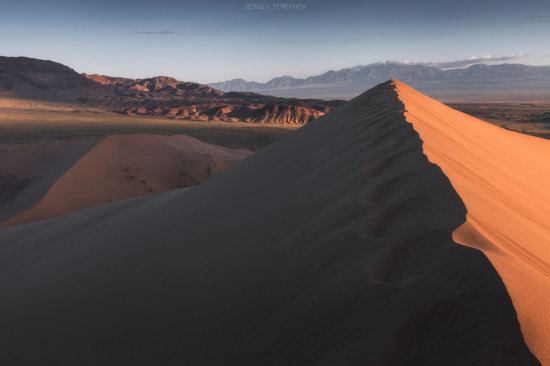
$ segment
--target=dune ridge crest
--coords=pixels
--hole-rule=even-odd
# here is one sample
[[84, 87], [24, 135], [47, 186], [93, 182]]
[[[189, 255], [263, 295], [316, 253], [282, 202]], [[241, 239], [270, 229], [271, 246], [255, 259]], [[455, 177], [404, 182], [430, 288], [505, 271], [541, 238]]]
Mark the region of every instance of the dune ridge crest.
[[440, 167], [466, 206], [467, 221], [453, 233], [454, 241], [482, 250], [500, 274], [512, 298], [527, 343], [543, 364], [550, 364], [550, 251], [550, 145], [550, 141], [506, 130], [450, 108], [426, 96], [397, 80], [391, 81], [405, 107], [405, 116], [423, 141], [423, 150], [431, 162]]

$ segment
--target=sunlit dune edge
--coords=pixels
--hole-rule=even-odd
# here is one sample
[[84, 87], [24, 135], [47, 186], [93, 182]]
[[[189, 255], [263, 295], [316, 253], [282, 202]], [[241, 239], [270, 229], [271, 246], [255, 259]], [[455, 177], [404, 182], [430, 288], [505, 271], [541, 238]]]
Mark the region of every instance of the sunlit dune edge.
[[429, 160], [441, 168], [465, 204], [467, 211], [467, 221], [453, 233], [454, 241], [482, 250], [494, 265], [506, 285], [516, 309], [526, 342], [543, 364], [550, 364], [550, 159], [550, 141], [505, 130], [450, 108], [422, 94], [399, 81], [393, 81], [400, 99], [404, 103], [406, 119], [411, 123], [423, 141], [423, 149]]

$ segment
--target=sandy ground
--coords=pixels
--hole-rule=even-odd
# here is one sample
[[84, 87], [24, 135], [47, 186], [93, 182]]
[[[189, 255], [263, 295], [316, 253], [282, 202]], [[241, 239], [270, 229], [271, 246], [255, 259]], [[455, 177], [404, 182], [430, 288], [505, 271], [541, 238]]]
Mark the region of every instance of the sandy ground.
[[[35, 206], [5, 221], [2, 225], [11, 225], [40, 220], [66, 214], [76, 210], [122, 199], [193, 186], [203, 181], [240, 161], [252, 153], [246, 150], [234, 150], [208, 144], [187, 136], [120, 135], [108, 137], [97, 144], [74, 164], [68, 168], [63, 160], [56, 157], [43, 162], [41, 168], [47, 168], [47, 172], [59, 172], [64, 166], [66, 171], [51, 185]], [[34, 165], [30, 166], [24, 161], [18, 160], [20, 154], [13, 153], [0, 156], [15, 166], [24, 167], [28, 170], [37, 169]], [[15, 193], [7, 206], [13, 212], [14, 207], [28, 206], [28, 202], [21, 203], [19, 198], [24, 199], [30, 194], [19, 195]], [[62, 151], [65, 160], [81, 151], [71, 152], [66, 146]], [[26, 182], [23, 178], [18, 186], [25, 194]], [[50, 180], [40, 179], [41, 188]], [[34, 155], [43, 155], [43, 151], [34, 151]], [[31, 180], [28, 186], [34, 188]], [[15, 177], [22, 176], [16, 173]]]
[[423, 148], [430, 161], [438, 165], [449, 179], [465, 204], [468, 213], [466, 222], [453, 235], [456, 241], [482, 250], [495, 266], [506, 285], [518, 314], [524, 336], [529, 346], [543, 364], [550, 364], [550, 159], [550, 141], [505, 130], [451, 109], [419, 93], [402, 83], [396, 82], [398, 93], [406, 108], [406, 117], [424, 142]]
[[[129, 364], [258, 365], [533, 365], [538, 364], [524, 342], [515, 311], [501, 278], [482, 252], [453, 242], [452, 234], [466, 220], [466, 207], [442, 170], [424, 155], [423, 142], [403, 114], [404, 108], [392, 84], [385, 83], [188, 191], [176, 190], [102, 205], [50, 220], [0, 229], [0, 318], [1, 364], [109, 365]], [[444, 138], [435, 133], [426, 139]]]
[[548, 139], [550, 139], [550, 105], [542, 103], [470, 103], [468, 104], [449, 104], [451, 108], [456, 109], [470, 115], [504, 128], [514, 131]]
[[204, 142], [232, 148], [244, 148], [250, 150], [256, 150], [266, 146], [294, 130], [297, 126], [280, 126], [244, 123], [205, 122], [161, 119], [142, 117], [134, 117], [101, 111], [77, 105], [63, 104], [57, 104], [0, 98], [0, 144], [42, 143], [52, 141], [63, 141], [88, 138], [99, 138], [113, 135], [142, 134], [167, 135], [186, 135], [197, 138]]

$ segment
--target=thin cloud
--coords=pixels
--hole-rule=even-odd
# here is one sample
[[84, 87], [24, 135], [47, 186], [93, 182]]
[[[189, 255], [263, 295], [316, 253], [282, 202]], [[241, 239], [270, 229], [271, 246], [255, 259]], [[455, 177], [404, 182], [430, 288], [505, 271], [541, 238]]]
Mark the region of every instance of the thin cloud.
[[532, 23], [549, 23], [550, 25], [550, 16], [546, 15], [532, 15], [530, 16], [525, 16], [524, 19], [529, 22]]
[[136, 31], [133, 33], [144, 35], [167, 35], [176, 34], [176, 32], [175, 31], [167, 30], [161, 30], [159, 31]]
[[493, 56], [489, 54], [484, 56], [474, 56], [468, 59], [466, 59], [438, 62], [440, 61], [417, 62], [406, 60], [402, 63], [407, 64], [416, 64], [437, 67], [437, 68], [446, 69], [466, 67], [472, 65], [480, 63], [496, 62], [503, 61], [508, 61], [520, 59], [526, 57], [526, 54], [518, 54], [503, 56]]

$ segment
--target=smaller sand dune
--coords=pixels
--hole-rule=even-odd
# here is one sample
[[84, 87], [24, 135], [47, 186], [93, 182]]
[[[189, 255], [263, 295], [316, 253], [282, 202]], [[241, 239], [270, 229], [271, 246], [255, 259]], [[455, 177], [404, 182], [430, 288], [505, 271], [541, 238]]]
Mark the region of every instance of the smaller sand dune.
[[[187, 136], [121, 135], [108, 137], [99, 143], [59, 177], [36, 206], [5, 221], [2, 225], [12, 225], [40, 220], [65, 214], [80, 209], [114, 201], [173, 189], [193, 186], [236, 163], [252, 153], [246, 150], [234, 150], [208, 144]], [[6, 185], [22, 188], [27, 181], [10, 179], [6, 179]]]
[[35, 206], [44, 196], [58, 179], [72, 166], [98, 143], [100, 139], [87, 139], [89, 140], [62, 142], [15, 144], [3, 144], [0, 149], [0, 223]]

